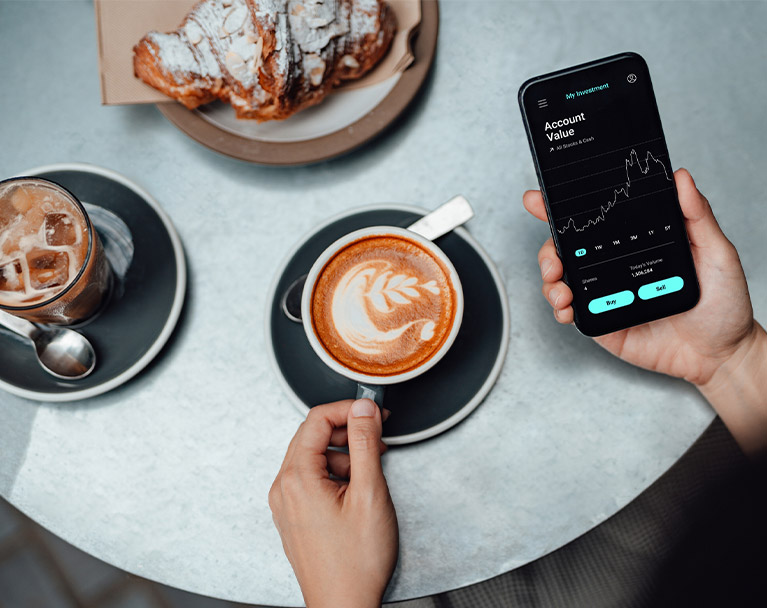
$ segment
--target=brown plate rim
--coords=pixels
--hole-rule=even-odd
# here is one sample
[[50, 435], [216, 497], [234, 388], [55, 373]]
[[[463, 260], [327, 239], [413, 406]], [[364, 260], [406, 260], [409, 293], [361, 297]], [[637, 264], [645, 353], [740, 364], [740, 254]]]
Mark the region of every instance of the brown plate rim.
[[401, 76], [395, 86], [379, 104], [359, 120], [337, 131], [321, 137], [297, 142], [268, 142], [249, 139], [223, 130], [204, 119], [197, 112], [189, 110], [177, 102], [157, 103], [157, 109], [177, 128], [196, 141], [215, 151], [237, 159], [270, 166], [294, 166], [324, 161], [346, 153], [374, 138], [396, 120], [413, 99], [425, 80], [435, 56], [439, 25], [439, 15], [438, 0], [421, 0], [422, 16], [413, 49], [416, 60]]

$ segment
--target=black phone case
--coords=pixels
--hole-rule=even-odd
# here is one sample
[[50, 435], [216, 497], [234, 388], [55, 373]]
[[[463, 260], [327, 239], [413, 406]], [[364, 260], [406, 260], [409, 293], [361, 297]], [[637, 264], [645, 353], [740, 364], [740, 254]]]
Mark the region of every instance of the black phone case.
[[[525, 81], [521, 86], [518, 93], [518, 101], [540, 188], [544, 199], [550, 231], [559, 257], [563, 264], [563, 280], [572, 290], [574, 299], [582, 297], [580, 291], [573, 289], [568, 279], [568, 270], [559, 241], [559, 235], [552, 220], [553, 214], [543, 181], [541, 167], [534, 143], [524, 101], [524, 95], [532, 84], [570, 74], [613, 62], [628, 58], [633, 58], [641, 61], [649, 76], [649, 69], [643, 57], [635, 52], [626, 52], [580, 64], [531, 78]], [[696, 274], [694, 272], [696, 295], [692, 304], [669, 314], [662, 312], [655, 316], [634, 322], [618, 323], [607, 331], [592, 332], [588, 329], [579, 317], [576, 306], [574, 309], [574, 323], [579, 332], [590, 337], [604, 335], [684, 312], [694, 307], [700, 299], [700, 289]], [[678, 195], [675, 190], [677, 219], [684, 229], [684, 217], [678, 199]], [[653, 91], [652, 97], [653, 103], [653, 109], [657, 116], [662, 134], [662, 125], [656, 99]], [[694, 264], [688, 238], [686, 250], [689, 259], [690, 265], [694, 270]], [[665, 135], [663, 135], [663, 147], [667, 150]]]

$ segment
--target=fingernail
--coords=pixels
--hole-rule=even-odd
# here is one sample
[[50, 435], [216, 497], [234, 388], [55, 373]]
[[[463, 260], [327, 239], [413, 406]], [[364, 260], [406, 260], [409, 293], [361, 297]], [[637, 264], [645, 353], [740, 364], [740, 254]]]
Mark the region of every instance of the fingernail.
[[552, 266], [552, 261], [546, 258], [541, 262], [540, 268], [542, 274], [542, 278], [545, 279], [547, 275], [550, 271]]
[[354, 402], [352, 406], [352, 416], [356, 418], [361, 417], [375, 417], [375, 410], [377, 406], [370, 399], [359, 399]]
[[553, 289], [550, 293], [549, 297], [554, 307], [556, 307], [559, 299], [560, 299], [561, 295], [561, 293], [559, 289]]
[[382, 408], [382, 420], [385, 421], [388, 419], [391, 414], [391, 411], [385, 408]]

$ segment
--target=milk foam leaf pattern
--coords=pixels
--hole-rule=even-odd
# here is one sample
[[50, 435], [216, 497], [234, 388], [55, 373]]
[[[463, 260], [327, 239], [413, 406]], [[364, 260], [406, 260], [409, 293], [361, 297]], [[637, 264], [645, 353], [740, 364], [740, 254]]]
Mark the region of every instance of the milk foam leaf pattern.
[[386, 352], [391, 348], [387, 345], [398, 340], [412, 327], [418, 327], [418, 340], [428, 341], [434, 338], [436, 322], [428, 318], [412, 318], [395, 328], [381, 329], [386, 325], [385, 318], [396, 310], [410, 305], [415, 301], [426, 296], [425, 292], [438, 295], [440, 291], [434, 279], [420, 285], [418, 278], [399, 273], [395, 274], [388, 262], [365, 262], [352, 267], [340, 281], [333, 297], [332, 312], [335, 327], [344, 342], [358, 352], [371, 355]]
[[387, 271], [377, 277], [368, 295], [376, 309], [384, 313], [392, 311], [387, 301], [402, 305], [409, 304], [412, 300], [422, 297], [417, 288], [418, 286], [435, 294], [439, 293], [436, 282], [432, 280], [423, 285], [419, 285], [417, 278], [399, 274], [389, 278], [391, 271]]

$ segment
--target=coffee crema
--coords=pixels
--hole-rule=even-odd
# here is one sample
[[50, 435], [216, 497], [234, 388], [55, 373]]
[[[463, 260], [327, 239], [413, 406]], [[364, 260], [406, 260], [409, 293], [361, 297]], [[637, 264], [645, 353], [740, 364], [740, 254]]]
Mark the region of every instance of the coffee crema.
[[438, 352], [449, 336], [456, 316], [457, 296], [448, 267], [432, 253], [415, 241], [396, 235], [371, 235], [352, 242], [336, 253], [319, 273], [311, 298], [311, 316], [315, 334], [326, 351], [345, 367], [365, 375], [388, 376], [408, 372], [421, 366]]

